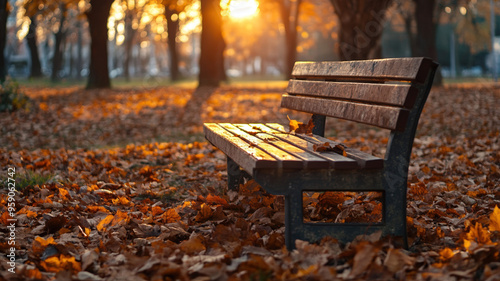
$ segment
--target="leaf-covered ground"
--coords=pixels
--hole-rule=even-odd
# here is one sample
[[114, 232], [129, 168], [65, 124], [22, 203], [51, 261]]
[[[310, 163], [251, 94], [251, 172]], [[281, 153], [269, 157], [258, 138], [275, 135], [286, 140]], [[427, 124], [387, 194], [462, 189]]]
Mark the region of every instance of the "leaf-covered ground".
[[[390, 239], [378, 240], [376, 236], [359, 237], [346, 245], [340, 245], [333, 239], [326, 239], [319, 244], [297, 241], [297, 249], [289, 253], [284, 247], [284, 199], [268, 194], [250, 180], [238, 192], [226, 190], [225, 155], [204, 141], [199, 126], [186, 126], [179, 121], [179, 115], [202, 114], [203, 121], [246, 122], [278, 122], [288, 124], [286, 115], [305, 122], [309, 116], [278, 109], [282, 89], [223, 87], [215, 92], [199, 112], [182, 112], [192, 93], [192, 89], [172, 88], [87, 91], [74, 88], [51, 89], [35, 88], [22, 89], [35, 101], [29, 112], [0, 113], [0, 153], [2, 192], [0, 196], [0, 250], [0, 280], [324, 280], [500, 280], [500, 209], [500, 171], [500, 89], [493, 86], [463, 85], [433, 89], [423, 112], [413, 150], [408, 189], [408, 229], [411, 247], [407, 250], [394, 247]], [[383, 156], [388, 132], [341, 121], [332, 121], [327, 125], [330, 136], [347, 144]], [[7, 186], [9, 168], [14, 168], [17, 193], [15, 197], [15, 273], [9, 272], [10, 237]], [[343, 216], [363, 216], [366, 209], [353, 207], [350, 194], [337, 205], [345, 208]], [[308, 208], [324, 208], [322, 201], [311, 198]]]

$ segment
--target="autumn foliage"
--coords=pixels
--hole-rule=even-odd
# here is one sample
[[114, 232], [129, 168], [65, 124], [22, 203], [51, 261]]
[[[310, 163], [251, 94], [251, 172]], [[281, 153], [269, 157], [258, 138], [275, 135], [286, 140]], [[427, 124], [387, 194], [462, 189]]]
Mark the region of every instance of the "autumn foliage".
[[[392, 237], [380, 239], [380, 234], [355, 238], [345, 246], [327, 237], [317, 245], [297, 240], [295, 251], [288, 252], [284, 246], [284, 197], [269, 195], [252, 180], [241, 186], [239, 192], [226, 190], [226, 159], [222, 153], [203, 140], [199, 127], [184, 127], [177, 119], [192, 91], [188, 89], [173, 88], [84, 91], [72, 88], [50, 89], [22, 89], [35, 101], [31, 110], [0, 114], [0, 160], [2, 185], [9, 167], [16, 167], [16, 255], [16, 274], [9, 273], [5, 254], [0, 255], [1, 279], [7, 280], [326, 280], [499, 280], [500, 272], [500, 113], [497, 108], [500, 93], [497, 88], [485, 86], [456, 86], [433, 89], [423, 113], [414, 145], [409, 173], [407, 217], [410, 248], [397, 248]], [[218, 90], [204, 106], [202, 116], [205, 121], [290, 123], [288, 119], [306, 122], [310, 116], [278, 109], [281, 89], [255, 89], [224, 87]], [[379, 222], [383, 203], [377, 193], [332, 193], [304, 194], [305, 220], [311, 222]], [[327, 135], [333, 136], [335, 141], [381, 156], [388, 140], [388, 133], [337, 120], [327, 122]], [[0, 194], [0, 249], [8, 252], [7, 232], [6, 192]]]

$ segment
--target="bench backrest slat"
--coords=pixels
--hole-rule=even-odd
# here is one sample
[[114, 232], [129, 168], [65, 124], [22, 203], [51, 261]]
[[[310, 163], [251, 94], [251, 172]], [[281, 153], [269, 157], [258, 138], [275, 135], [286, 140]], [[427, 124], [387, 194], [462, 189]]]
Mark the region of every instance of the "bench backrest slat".
[[418, 89], [409, 85], [404, 85], [364, 83], [342, 82], [328, 82], [320, 81], [298, 80], [290, 80], [286, 92], [290, 94], [310, 96], [327, 98], [345, 100], [350, 100], [362, 102], [410, 108], [414, 105]]
[[324, 116], [328, 116], [376, 126], [387, 129], [398, 131], [403, 131], [407, 125], [408, 117], [420, 93], [429, 94], [421, 90], [429, 76], [430, 72], [435, 70], [437, 65], [429, 58], [398, 58], [360, 61], [304, 62], [297, 62], [292, 73], [293, 78], [289, 84], [281, 102], [282, 107]]
[[349, 120], [393, 130], [403, 130], [409, 113], [409, 111], [405, 109], [394, 107], [366, 104], [337, 100], [320, 99], [311, 97], [295, 96], [285, 94], [282, 97], [281, 103], [283, 107], [300, 111], [324, 115]]
[[357, 61], [340, 61], [318, 62], [297, 62], [293, 68], [292, 76], [297, 79], [322, 78], [330, 80], [363, 81], [406, 81], [423, 83], [427, 77], [428, 72], [434, 63], [429, 58], [396, 58], [392, 59], [363, 60]]

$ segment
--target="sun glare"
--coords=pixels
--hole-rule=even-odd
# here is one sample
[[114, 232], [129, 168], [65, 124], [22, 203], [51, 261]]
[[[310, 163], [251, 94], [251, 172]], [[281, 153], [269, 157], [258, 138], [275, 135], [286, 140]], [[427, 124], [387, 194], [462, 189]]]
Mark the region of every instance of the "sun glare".
[[231, 0], [229, 6], [229, 14], [231, 18], [236, 19], [242, 19], [254, 16], [258, 13], [258, 9], [259, 3], [255, 0]]

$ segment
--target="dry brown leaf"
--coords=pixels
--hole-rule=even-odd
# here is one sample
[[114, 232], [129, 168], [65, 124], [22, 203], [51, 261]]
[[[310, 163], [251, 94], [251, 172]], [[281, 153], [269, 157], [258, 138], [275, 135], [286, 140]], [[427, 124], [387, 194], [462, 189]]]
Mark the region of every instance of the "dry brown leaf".
[[184, 241], [179, 245], [181, 250], [186, 253], [189, 254], [198, 254], [207, 249], [203, 242], [204, 240], [202, 236], [196, 234], [191, 236], [189, 240]]
[[351, 270], [350, 276], [354, 278], [362, 275], [368, 268], [372, 262], [376, 255], [377, 250], [375, 246], [367, 242], [362, 242], [356, 246], [357, 253], [354, 257], [353, 262], [352, 272]]

